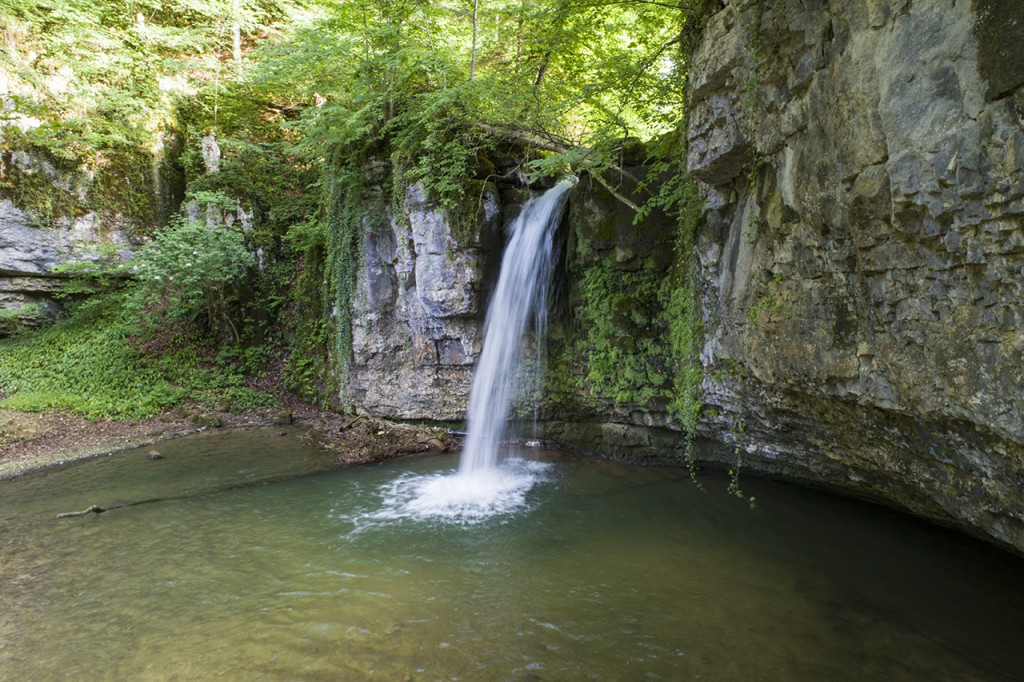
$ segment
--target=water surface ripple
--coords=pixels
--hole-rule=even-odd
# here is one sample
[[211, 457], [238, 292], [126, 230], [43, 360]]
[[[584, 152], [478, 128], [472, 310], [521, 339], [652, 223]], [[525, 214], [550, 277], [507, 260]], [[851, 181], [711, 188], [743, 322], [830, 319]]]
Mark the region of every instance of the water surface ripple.
[[[465, 522], [407, 506], [409, 486], [428, 485], [456, 467], [452, 457], [433, 457], [329, 471], [323, 454], [262, 431], [178, 440], [161, 447], [166, 458], [153, 462], [134, 452], [0, 483], [0, 680], [107, 680], [1016, 680], [1023, 679], [1024, 589], [1022, 562], [988, 547], [882, 510], [777, 483], [746, 479], [743, 487], [760, 501], [757, 512], [727, 494], [725, 481], [708, 475], [700, 492], [682, 470], [633, 468], [556, 453], [536, 453], [541, 479], [511, 512]], [[58, 522], [56, 512], [160, 497], [165, 500]]]

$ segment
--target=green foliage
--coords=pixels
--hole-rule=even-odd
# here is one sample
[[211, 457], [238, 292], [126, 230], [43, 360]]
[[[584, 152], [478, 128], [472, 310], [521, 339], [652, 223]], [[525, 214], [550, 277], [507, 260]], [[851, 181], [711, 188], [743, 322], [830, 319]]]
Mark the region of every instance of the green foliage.
[[[697, 263], [693, 244], [705, 208], [696, 183], [679, 165], [678, 156], [654, 159], [640, 189], [652, 189], [636, 221], [655, 219], [654, 213], [675, 217], [674, 253], [671, 259], [647, 258], [641, 263], [618, 264], [610, 244], [618, 239], [614, 224], [588, 224], [587, 230], [598, 241], [594, 242], [577, 232], [574, 252], [570, 258], [577, 287], [571, 301], [572, 325], [553, 331], [553, 350], [549, 362], [559, 377], [576, 377], [574, 389], [584, 393], [583, 404], [594, 398], [621, 406], [637, 406], [666, 413], [689, 434], [695, 433], [701, 405], [699, 393], [704, 370], [699, 357], [703, 331]], [[567, 401], [565, 381], [549, 382], [556, 402]], [[671, 148], [679, 138], [675, 135], [660, 139], [655, 151]]]
[[[87, 211], [113, 212], [129, 219], [135, 229], [146, 233], [159, 215], [155, 200], [154, 155], [162, 155], [165, 142], [175, 134], [178, 103], [210, 85], [218, 92], [227, 72], [235, 79], [242, 75], [241, 62], [228, 69], [222, 62], [232, 59], [232, 28], [237, 28], [243, 42], [249, 42], [292, 14], [298, 4], [284, 0], [194, 0], [176, 3], [143, 2], [125, 3], [112, 0], [7, 0], [0, 15], [0, 39], [6, 47], [0, 54], [0, 74], [10, 95], [0, 120], [3, 136], [0, 151], [28, 153], [57, 167], [73, 186], [55, 185], [46, 173], [0, 173], [0, 191], [31, 212], [40, 224], [49, 225]], [[90, 190], [84, 195], [76, 190], [86, 187]]]
[[739, 444], [739, 441], [745, 433], [745, 424], [741, 419], [733, 423], [728, 436], [735, 443], [734, 452], [736, 456], [736, 464], [728, 470], [729, 482], [727, 489], [728, 493], [733, 496], [748, 503], [751, 511], [757, 510], [756, 497], [746, 495], [740, 486], [739, 480], [742, 461], [742, 451]]
[[41, 304], [26, 304], [15, 308], [10, 308], [0, 309], [0, 323], [12, 321], [24, 317], [37, 315], [42, 312]]
[[226, 396], [233, 410], [245, 410], [261, 408], [273, 407], [278, 404], [277, 398], [273, 394], [263, 391], [256, 390], [245, 386], [230, 386], [226, 392]]
[[331, 299], [326, 270], [326, 235], [323, 224], [317, 220], [298, 225], [289, 235], [293, 245], [300, 248], [301, 262], [291, 292], [289, 317], [295, 334], [282, 372], [285, 386], [305, 400], [327, 407], [327, 397], [335, 394], [338, 388], [337, 375], [331, 371], [330, 357], [332, 348], [331, 338], [333, 329], [328, 322]]
[[[4, 137], [0, 145], [3, 161], [0, 165], [0, 194], [28, 213], [37, 225], [46, 228], [54, 228], [92, 211], [105, 218], [115, 214], [120, 218], [127, 219], [138, 232], [146, 233], [157, 218], [152, 183], [152, 158], [139, 140], [104, 149], [104, 158], [94, 167], [76, 164], [76, 159], [58, 156], [55, 152], [64, 141], [51, 141], [42, 127], [28, 135], [20, 134], [17, 129], [0, 127]], [[22, 166], [14, 162], [15, 154], [27, 154], [32, 161]], [[45, 131], [59, 130], [66, 134], [68, 126], [56, 124]]]
[[259, 65], [251, 74], [251, 88], [268, 96], [299, 102], [297, 120], [285, 124], [298, 132], [294, 150], [310, 159], [333, 160], [339, 152], [351, 159], [387, 159], [408, 181], [421, 181], [445, 208], [456, 209], [465, 193], [464, 180], [479, 172], [477, 161], [491, 152], [495, 131], [521, 141], [534, 139], [549, 155], [534, 159], [534, 175], [589, 170], [597, 173], [615, 164], [625, 140], [648, 139], [673, 129], [678, 122], [693, 36], [713, 5], [705, 0], [678, 5], [637, 2], [595, 4], [573, 0], [546, 0], [536, 3], [481, 3], [471, 12], [458, 0], [436, 2], [352, 0], [324, 5], [309, 24], [296, 30], [288, 39], [267, 46], [258, 54]]
[[236, 343], [242, 339], [232, 318], [233, 286], [255, 262], [239, 231], [227, 228], [211, 228], [199, 223], [178, 220], [159, 232], [155, 239], [141, 248], [133, 262], [132, 268], [137, 277], [130, 308], [146, 326], [157, 326], [163, 323], [205, 317], [206, 329], [216, 329], [222, 322], [230, 328]]
[[[353, 0], [345, 3], [311, 4], [306, 24], [296, 23], [249, 56], [253, 67], [243, 77], [202, 90], [189, 116], [192, 139], [186, 158], [192, 196], [202, 199], [204, 191], [242, 198], [264, 215], [290, 201], [260, 179], [286, 177], [306, 197], [319, 195], [319, 207], [294, 201], [272, 228], [305, 260], [298, 283], [305, 296], [288, 304], [290, 319], [305, 331], [295, 336], [286, 366], [289, 386], [323, 385], [325, 344], [341, 388], [347, 383], [352, 342], [350, 317], [362, 236], [390, 207], [369, 190], [391, 184], [390, 209], [394, 220], [402, 220], [405, 188], [419, 181], [456, 222], [456, 234], [467, 233], [476, 216], [479, 185], [494, 170], [487, 158], [499, 155], [495, 135], [518, 141], [539, 140], [546, 153], [528, 152], [521, 160], [533, 175], [606, 169], [620, 163], [620, 151], [626, 140], [648, 139], [676, 128], [693, 36], [712, 3], [701, 1], [674, 7], [657, 3], [589, 3], [561, 0], [532, 3], [482, 3], [473, 11], [457, 0], [436, 2]], [[653, 399], [670, 389], [667, 345], [650, 351], [654, 364], [643, 362], [644, 348], [626, 354], [632, 359], [624, 388], [594, 383], [617, 398]], [[199, 137], [216, 128], [223, 153], [220, 173], [205, 174], [196, 152]], [[594, 339], [599, 364], [613, 362], [619, 351], [606, 343], [614, 331], [606, 324]], [[660, 294], [649, 272], [641, 296], [653, 300]], [[630, 324], [667, 329], [667, 322], [655, 311], [655, 319]], [[270, 210], [258, 207], [263, 196], [273, 196]], [[594, 298], [594, 316], [606, 314]], [[274, 159], [289, 159], [287, 166], [276, 166]]]
[[391, 159], [393, 168], [399, 169], [406, 184], [421, 181], [429, 193], [451, 212], [459, 211], [465, 194], [465, 180], [474, 174], [472, 166], [477, 155], [486, 153], [486, 138], [478, 132], [474, 133], [466, 124], [465, 113], [462, 100], [463, 92], [454, 89], [415, 96], [407, 109], [388, 122], [388, 129], [394, 133], [390, 141], [392, 150]]
[[655, 400], [666, 402], [671, 384], [667, 365], [668, 353], [659, 300], [662, 275], [648, 264], [639, 271], [616, 270], [607, 258], [584, 269], [579, 286], [579, 325], [583, 332], [578, 349], [586, 361], [585, 387], [594, 396], [608, 399], [619, 405], [648, 405]]
[[28, 329], [28, 325], [39, 322], [45, 313], [44, 307], [40, 304], [31, 303], [21, 305], [16, 308], [8, 308], [0, 309], [0, 337], [8, 336], [26, 332]]
[[0, 341], [0, 404], [7, 408], [34, 411], [56, 408], [70, 410], [91, 418], [138, 418], [152, 416], [188, 399], [208, 405], [226, 392], [242, 404], [273, 404], [272, 396], [246, 388], [241, 375], [229, 369], [203, 366], [201, 348], [183, 338], [165, 348], [158, 357], [145, 356], [134, 339], [135, 324], [124, 315], [124, 293], [103, 296], [101, 306], [34, 333]]
[[661, 300], [667, 300], [665, 316], [667, 320], [673, 383], [672, 398], [667, 408], [690, 434], [696, 430], [700, 405], [699, 391], [704, 369], [699, 358], [704, 324], [701, 318], [700, 293], [697, 263], [694, 254], [694, 241], [703, 211], [703, 201], [700, 197], [696, 183], [691, 176], [681, 174], [673, 177], [670, 185], [672, 194], [668, 204], [677, 217], [677, 227], [674, 262], [669, 276], [664, 282]]
[[58, 265], [51, 270], [52, 274], [67, 278], [60, 291], [54, 297], [75, 301], [81, 298], [114, 290], [121, 287], [130, 275], [122, 248], [110, 242], [101, 242], [93, 247], [93, 257], [89, 260], [69, 262]]
[[[285, 121], [276, 110], [255, 99], [259, 95], [243, 84], [234, 83], [217, 97], [224, 103], [214, 107], [211, 92], [204, 92], [181, 110], [180, 119], [186, 130], [187, 145], [181, 159], [188, 181], [188, 201], [215, 208], [218, 214], [233, 215], [239, 206], [252, 213], [256, 230], [250, 237], [256, 245], [277, 249], [277, 239], [295, 223], [305, 220], [318, 209], [317, 185], [320, 162], [292, 152], [295, 132], [283, 126]], [[207, 174], [200, 150], [203, 140], [212, 130], [216, 130], [216, 138], [220, 151], [219, 171]]]
[[73, 187], [58, 184], [55, 179], [57, 164], [48, 168], [38, 163], [30, 163], [22, 157], [16, 157], [16, 153], [32, 147], [17, 128], [0, 128], [5, 138], [0, 143], [0, 196], [11, 199], [15, 205], [27, 212], [38, 225], [45, 227], [56, 227], [62, 218], [74, 218], [78, 209]]
[[[222, 358], [226, 365], [258, 366], [257, 356], [287, 344], [285, 382], [308, 398], [346, 386], [352, 345], [351, 315], [362, 236], [388, 215], [401, 221], [406, 185], [419, 181], [456, 222], [456, 237], [468, 235], [477, 213], [482, 181], [493, 179], [494, 161], [538, 175], [605, 171], [623, 164], [624, 147], [661, 140], [657, 158], [679, 157], [678, 123], [694, 36], [714, 3], [704, 0], [678, 3], [542, 0], [533, 3], [396, 0], [188, 0], [183, 3], [9, 0], [0, 20], [0, 38], [13, 47], [0, 54], [0, 76], [8, 80], [17, 105], [11, 124], [34, 118], [40, 125], [4, 126], [0, 190], [49, 225], [90, 210], [119, 212], [148, 234], [156, 223], [153, 155], [177, 139], [185, 149], [175, 160], [187, 181], [187, 200], [229, 223], [239, 207], [254, 216], [255, 230], [212, 229], [175, 220], [142, 249], [133, 267], [137, 282], [126, 292], [127, 312], [150, 327], [200, 327], [215, 340], [229, 332], [238, 348]], [[653, 174], [669, 180], [643, 210], [677, 212], [691, 240], [679, 246], [678, 264], [668, 275], [651, 267], [625, 274], [604, 261], [580, 273], [581, 341], [592, 362], [582, 380], [594, 395], [622, 403], [661, 403], [690, 425], [697, 392], [693, 360], [699, 337], [693, 268], [685, 258], [692, 245], [692, 185], [657, 162]], [[117, 290], [123, 280], [120, 262], [78, 266], [70, 296]], [[15, 168], [17, 150], [47, 161], [72, 181], [55, 187], [51, 174]], [[206, 173], [199, 142], [213, 131], [222, 153], [218, 173]], [[99, 302], [80, 310], [108, 320]], [[300, 268], [273, 266], [301, 256]], [[80, 188], [89, 186], [90, 204], [82, 204]], [[254, 250], [261, 250], [261, 268], [252, 268]], [[372, 191], [391, 184], [390, 198]], [[236, 27], [242, 44], [231, 44]]]

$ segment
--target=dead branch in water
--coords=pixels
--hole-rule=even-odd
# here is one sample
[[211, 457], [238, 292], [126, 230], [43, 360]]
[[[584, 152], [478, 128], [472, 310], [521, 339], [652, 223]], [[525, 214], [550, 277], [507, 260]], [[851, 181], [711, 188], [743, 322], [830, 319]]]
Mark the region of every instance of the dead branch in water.
[[79, 517], [94, 513], [98, 514], [107, 511], [107, 510], [96, 505], [93, 505], [81, 511], [56, 514], [56, 519], [75, 517]]

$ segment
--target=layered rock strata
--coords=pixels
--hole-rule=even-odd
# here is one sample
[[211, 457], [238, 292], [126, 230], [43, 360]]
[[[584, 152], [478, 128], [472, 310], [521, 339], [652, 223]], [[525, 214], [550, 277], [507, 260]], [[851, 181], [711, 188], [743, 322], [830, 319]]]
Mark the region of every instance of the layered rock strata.
[[704, 432], [740, 444], [750, 465], [875, 497], [1024, 551], [1024, 100], [1024, 54], [1018, 49], [1024, 18], [1010, 3], [888, 0], [859, 3], [797, 2], [755, 3], [736, 0], [710, 18], [692, 80], [688, 167], [704, 185], [710, 211], [698, 247], [706, 287], [705, 402], [715, 406]]

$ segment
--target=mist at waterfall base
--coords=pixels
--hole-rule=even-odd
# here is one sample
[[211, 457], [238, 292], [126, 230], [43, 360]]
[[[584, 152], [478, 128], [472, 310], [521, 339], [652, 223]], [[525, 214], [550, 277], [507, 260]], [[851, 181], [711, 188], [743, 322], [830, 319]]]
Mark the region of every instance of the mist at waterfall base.
[[537, 339], [543, 338], [546, 329], [548, 289], [555, 253], [554, 234], [563, 212], [568, 191], [575, 184], [570, 180], [563, 180], [542, 195], [529, 200], [509, 228], [509, 242], [502, 259], [498, 281], [486, 316], [483, 348], [474, 376], [467, 419], [468, 431], [457, 471], [428, 475], [405, 474], [381, 489], [381, 509], [369, 515], [374, 520], [429, 519], [460, 523], [473, 523], [527, 508], [527, 492], [543, 479], [549, 464], [507, 456], [503, 460], [498, 453], [507, 434], [508, 414], [523, 383], [521, 368], [525, 335], [532, 328]]

